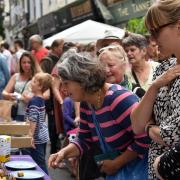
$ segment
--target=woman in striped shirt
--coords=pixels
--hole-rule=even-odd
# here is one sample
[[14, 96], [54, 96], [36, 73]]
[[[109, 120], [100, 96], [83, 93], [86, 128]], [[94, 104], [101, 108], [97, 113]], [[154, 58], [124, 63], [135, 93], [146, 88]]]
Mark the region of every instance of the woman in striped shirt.
[[105, 70], [102, 65], [98, 60], [93, 60], [77, 53], [65, 58], [59, 67], [59, 74], [62, 80], [64, 88], [66, 89], [73, 100], [81, 102], [80, 113], [80, 125], [78, 137], [75, 142], [71, 143], [66, 147], [62, 149], [57, 153], [50, 156], [49, 161], [49, 167], [58, 167], [60, 162], [67, 158], [83, 155], [83, 152], [88, 151], [94, 144], [98, 146], [100, 145], [99, 139], [92, 116], [92, 112], [94, 112], [102, 133], [103, 139], [113, 151], [117, 150], [121, 151], [121, 154], [113, 159], [107, 159], [101, 162], [101, 172], [103, 172], [107, 175], [115, 174], [118, 170], [133, 160], [139, 157], [142, 158], [147, 153], [148, 149], [149, 140], [145, 134], [141, 134], [135, 135], [132, 130], [130, 116], [130, 114], [133, 109], [138, 103], [138, 98], [133, 94], [119, 85], [114, 85], [106, 83], [106, 75]]

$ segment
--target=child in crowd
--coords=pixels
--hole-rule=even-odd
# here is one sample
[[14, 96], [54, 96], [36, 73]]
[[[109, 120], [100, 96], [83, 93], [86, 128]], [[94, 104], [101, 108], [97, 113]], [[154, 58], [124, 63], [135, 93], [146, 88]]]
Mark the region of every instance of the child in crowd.
[[28, 155], [26, 154], [30, 155], [41, 168], [44, 172], [48, 174], [46, 163], [45, 161], [46, 145], [49, 139], [48, 129], [47, 125], [45, 121], [45, 101], [43, 98], [43, 93], [51, 87], [52, 81], [52, 76], [47, 73], [37, 73], [33, 78], [31, 84], [32, 93], [34, 94], [33, 98], [30, 101], [27, 107], [26, 114], [26, 118], [30, 123], [30, 135], [32, 138], [32, 148], [28, 148], [23, 150], [22, 153]]
[[64, 129], [66, 134], [69, 130], [71, 130], [75, 128], [75, 121], [74, 123], [75, 115], [75, 111], [74, 104], [73, 100], [69, 97], [65, 97], [63, 101], [63, 107], [62, 109], [63, 113]]
[[[75, 105], [73, 100], [69, 97], [67, 97], [67, 93], [64, 89], [63, 92], [65, 96], [63, 98], [63, 105], [62, 110], [63, 114], [64, 128], [66, 136], [65, 140], [64, 145], [65, 146], [70, 142], [76, 139], [77, 129], [78, 123], [79, 122], [75, 121]], [[70, 167], [71, 174], [72, 176], [76, 176], [77, 174], [77, 162], [78, 162], [77, 158], [69, 158], [68, 160]], [[65, 166], [65, 164], [63, 164], [59, 167], [61, 167]]]

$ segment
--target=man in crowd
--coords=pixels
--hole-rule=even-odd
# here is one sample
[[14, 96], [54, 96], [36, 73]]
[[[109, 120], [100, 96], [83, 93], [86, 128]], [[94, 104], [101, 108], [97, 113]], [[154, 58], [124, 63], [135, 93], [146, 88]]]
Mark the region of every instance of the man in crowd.
[[32, 35], [29, 39], [30, 46], [32, 51], [32, 53], [35, 57], [37, 60], [39, 64], [42, 59], [43, 58], [48, 55], [49, 52], [48, 49], [44, 48], [43, 45], [43, 41], [41, 37], [39, 36], [41, 35], [35, 34], [36, 35]]
[[[51, 49], [48, 55], [41, 60], [40, 65], [43, 71], [47, 73], [51, 74], [53, 68], [60, 58], [63, 52], [64, 39], [57, 39], [55, 40], [54, 40], [51, 46]], [[45, 103], [46, 107], [46, 112], [48, 116], [48, 126], [50, 138], [51, 146], [50, 154], [56, 153], [58, 149], [58, 135], [56, 129], [55, 117], [54, 108], [57, 108], [55, 107], [54, 107], [53, 98], [53, 94], [51, 89], [50, 97], [48, 101], [47, 99]]]
[[11, 70], [12, 56], [11, 52], [9, 50], [9, 44], [5, 42], [1, 44], [1, 51], [4, 56], [5, 56], [8, 68], [10, 74], [11, 74]]
[[21, 56], [25, 51], [24, 46], [22, 40], [18, 39], [17, 38], [14, 42], [14, 47], [16, 54], [15, 52], [15, 56], [17, 60], [17, 62], [18, 62]]

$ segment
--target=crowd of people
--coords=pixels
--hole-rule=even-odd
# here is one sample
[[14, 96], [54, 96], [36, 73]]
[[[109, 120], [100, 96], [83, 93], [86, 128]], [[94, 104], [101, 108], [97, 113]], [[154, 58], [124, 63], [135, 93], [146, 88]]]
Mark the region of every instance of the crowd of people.
[[1, 43], [0, 64], [0, 100], [18, 101], [18, 111], [13, 120], [20, 121], [30, 121], [31, 148], [21, 149], [21, 153], [30, 155], [48, 175], [48, 170], [45, 159], [47, 142], [50, 141], [50, 155], [48, 163], [48, 168], [61, 168], [67, 165], [64, 160], [69, 161], [72, 175], [83, 180], [94, 179], [101, 177], [110, 180], [153, 180], [157, 179], [176, 180], [180, 179], [180, 135], [179, 131], [180, 121], [179, 97], [180, 55], [179, 47], [180, 43], [180, 0], [157, 0], [149, 9], [145, 18], [145, 24], [150, 34], [146, 36], [129, 32], [121, 39], [113, 34], [88, 44], [66, 42], [61, 38], [54, 40], [50, 47], [43, 47], [43, 39], [38, 35], [33, 35], [29, 38], [30, 50], [25, 50], [21, 40], [16, 39], [13, 44], [13, 51], [6, 42]]

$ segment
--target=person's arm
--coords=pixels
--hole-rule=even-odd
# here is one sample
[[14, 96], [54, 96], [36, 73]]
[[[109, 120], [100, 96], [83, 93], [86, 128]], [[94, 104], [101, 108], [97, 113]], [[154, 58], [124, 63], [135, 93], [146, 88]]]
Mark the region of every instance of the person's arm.
[[155, 102], [156, 96], [158, 92], [158, 88], [152, 84], [147, 91], [139, 103], [137, 107], [133, 110], [131, 114], [132, 126], [134, 132], [138, 134], [139, 133], [143, 133], [146, 125], [152, 118], [152, 114], [154, 102]]
[[48, 166], [54, 168], [60, 167], [59, 166], [59, 165], [63, 160], [73, 157], [78, 157], [80, 154], [80, 152], [78, 148], [75, 144], [70, 143], [70, 144], [66, 146], [66, 147], [62, 149], [58, 152], [54, 154], [50, 155], [48, 162]]
[[159, 126], [155, 125], [153, 125], [149, 128], [149, 132], [148, 133], [150, 138], [155, 142], [164, 146], [167, 146], [164, 142], [161, 136], [160, 135], [160, 130]]
[[50, 168], [51, 167], [56, 168], [60, 162], [67, 158], [81, 156], [85, 150], [85, 152], [90, 148], [92, 141], [92, 137], [91, 132], [88, 125], [88, 120], [86, 120], [87, 116], [86, 111], [84, 111], [87, 107], [83, 105], [81, 105], [80, 112], [81, 112], [80, 115], [81, 118], [79, 130], [76, 140], [74, 141], [64, 148], [57, 153], [50, 156], [48, 164]]
[[102, 163], [102, 165], [100, 171], [106, 173], [107, 175], [111, 175], [117, 172], [117, 170], [124, 166], [125, 165], [129, 162], [137, 158], [138, 154], [136, 152], [128, 150], [127, 150], [124, 152], [119, 156], [113, 160], [104, 160]]
[[34, 139], [34, 135], [36, 127], [37, 122], [36, 124], [36, 122], [32, 122], [29, 118], [30, 124], [30, 137], [32, 138], [31, 143], [32, 147], [35, 148]]
[[13, 92], [16, 80], [16, 74], [14, 74], [10, 79], [4, 90], [2, 92], [2, 97], [3, 95], [4, 99], [9, 100], [15, 100], [16, 98], [15, 94], [14, 96], [13, 93]]
[[179, 165], [180, 159], [180, 144], [179, 142], [172, 147], [167, 151], [166, 151], [155, 159], [154, 164], [153, 164], [157, 177], [161, 179], [177, 179], [179, 177], [180, 171]]
[[147, 123], [151, 118], [152, 117], [153, 105], [155, 101], [157, 94], [160, 88], [167, 85], [168, 84], [174, 79], [180, 75], [180, 65], [176, 65], [176, 66], [172, 68], [167, 71], [162, 75], [155, 80], [149, 88], [142, 99], [139, 104], [133, 111], [131, 114], [132, 126], [135, 133], [140, 133], [144, 132], [145, 127]]
[[74, 103], [75, 109], [75, 116], [74, 123], [76, 127], [78, 127], [80, 122], [80, 102], [76, 102]]
[[36, 128], [36, 124], [38, 123], [31, 121], [29, 118], [30, 126], [30, 136], [33, 137], [34, 137], [35, 130]]
[[43, 94], [43, 98], [46, 100], [48, 100], [50, 97], [50, 89], [46, 90]]
[[161, 156], [158, 156], [155, 160], [153, 165], [156, 175], [160, 180], [164, 180], [161, 176], [158, 171], [158, 164], [159, 166]]
[[52, 85], [53, 83], [52, 89], [54, 96], [59, 103], [62, 104], [63, 104], [63, 100], [59, 91], [60, 87], [60, 83], [61, 83], [60, 79], [58, 77], [54, 76], [53, 81]]
[[30, 124], [30, 127], [29, 134], [32, 139], [31, 140], [31, 144], [33, 148], [36, 148], [34, 142], [35, 132], [37, 124], [39, 120], [38, 121], [39, 115], [39, 108], [37, 107], [37, 103], [35, 99], [32, 99], [29, 103], [26, 110], [26, 114], [25, 115]]
[[74, 127], [74, 119], [72, 117], [72, 113], [73, 109], [72, 111], [73, 105], [72, 107], [73, 103], [72, 101], [71, 103], [71, 100], [67, 98], [65, 98], [63, 104], [63, 108], [62, 108], [64, 123], [67, 124], [68, 124], [72, 127]]

